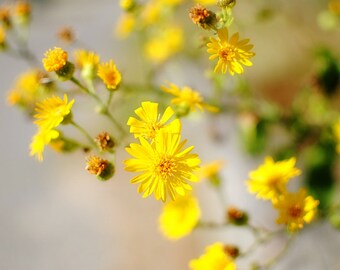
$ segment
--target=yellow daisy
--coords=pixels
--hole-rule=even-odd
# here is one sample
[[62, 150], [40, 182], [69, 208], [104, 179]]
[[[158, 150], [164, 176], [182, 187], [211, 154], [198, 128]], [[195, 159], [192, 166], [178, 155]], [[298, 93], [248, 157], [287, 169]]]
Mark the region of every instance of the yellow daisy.
[[195, 91], [185, 85], [181, 90], [177, 85], [171, 83], [170, 82], [169, 87], [161, 86], [162, 90], [164, 91], [171, 94], [175, 96], [176, 97], [171, 100], [171, 103], [181, 107], [186, 108], [190, 111], [196, 111], [196, 107], [197, 108], [202, 111], [203, 111], [204, 108], [212, 112], [217, 112], [218, 108], [207, 104], [204, 102], [202, 97], [199, 92]]
[[206, 248], [206, 253], [202, 255], [197, 259], [194, 259], [190, 261], [189, 266], [191, 270], [236, 270], [236, 265], [233, 260], [231, 256], [224, 250], [224, 245], [218, 242], [211, 245]]
[[295, 168], [296, 159], [293, 157], [288, 160], [279, 161], [275, 163], [271, 157], [265, 157], [265, 163], [249, 173], [249, 179], [247, 183], [249, 191], [253, 193], [257, 193], [257, 197], [267, 200], [276, 200], [280, 194], [286, 190], [286, 185], [289, 180], [293, 177], [298, 175], [302, 172], [299, 169]]
[[115, 90], [121, 81], [121, 75], [116, 66], [112, 60], [108, 61], [110, 62], [102, 63], [99, 65], [97, 74], [99, 78], [101, 78], [104, 83], [109, 90]]
[[310, 223], [316, 214], [317, 208], [319, 201], [315, 200], [312, 196], [306, 196], [306, 189], [301, 189], [296, 193], [283, 193], [279, 198], [274, 204], [274, 206], [279, 212], [279, 216], [276, 221], [279, 224], [283, 224], [287, 225], [287, 229], [292, 232], [296, 231], [303, 228], [304, 223]]
[[63, 101], [60, 97], [55, 96], [48, 98], [41, 102], [36, 104], [36, 109], [37, 113], [33, 116], [38, 119], [34, 123], [38, 125], [42, 129], [51, 129], [56, 127], [65, 120], [66, 117], [70, 115], [72, 107], [74, 103], [74, 100], [71, 100], [68, 104], [68, 98], [65, 93]]
[[48, 72], [59, 71], [66, 65], [68, 60], [68, 56], [67, 52], [60, 48], [56, 47], [53, 49], [49, 49], [45, 54], [45, 58], [42, 60], [44, 67]]
[[197, 177], [193, 174], [199, 167], [200, 159], [196, 154], [192, 154], [193, 146], [184, 149], [186, 140], [180, 142], [181, 138], [179, 134], [165, 133], [161, 132], [156, 135], [154, 142], [150, 144], [148, 141], [141, 137], [139, 138], [140, 144], [133, 143], [125, 150], [134, 157], [125, 161], [125, 170], [132, 172], [139, 172], [142, 173], [132, 179], [130, 183], [139, 183], [138, 193], [143, 193], [144, 198], [154, 193], [154, 197], [158, 200], [166, 201], [168, 194], [173, 201], [179, 196], [185, 196], [187, 192], [192, 189], [187, 181], [197, 181]]
[[37, 134], [33, 136], [32, 142], [30, 145], [30, 155], [33, 156], [35, 155], [39, 161], [43, 161], [43, 153], [45, 146], [49, 144], [52, 140], [58, 138], [59, 134], [59, 132], [55, 130], [51, 129], [39, 129]]
[[162, 129], [168, 133], [174, 133], [178, 134], [181, 130], [181, 124], [179, 119], [170, 120], [174, 115], [174, 111], [169, 107], [167, 107], [162, 117], [161, 118], [158, 112], [158, 103], [151, 102], [142, 102], [142, 106], [136, 109], [135, 112], [140, 119], [140, 120], [133, 117], [129, 118], [127, 123], [130, 127], [130, 132], [134, 134], [135, 137], [143, 137], [149, 139], [154, 139], [157, 133]]
[[218, 58], [218, 62], [215, 67], [214, 72], [220, 72], [224, 73], [228, 70], [231, 75], [234, 75], [234, 73], [240, 74], [244, 72], [243, 65], [247, 66], [251, 66], [253, 64], [248, 60], [256, 54], [250, 51], [253, 47], [253, 45], [249, 44], [249, 39], [239, 40], [239, 34], [237, 33], [233, 34], [229, 40], [228, 29], [224, 28], [217, 31], [218, 38], [211, 37], [210, 40], [211, 42], [207, 44], [208, 48], [207, 53], [213, 54], [208, 58], [211, 60]]
[[165, 237], [172, 240], [177, 240], [191, 233], [197, 224], [200, 218], [201, 214], [197, 199], [190, 195], [178, 198], [176, 201], [171, 201], [164, 205], [159, 221], [160, 228]]

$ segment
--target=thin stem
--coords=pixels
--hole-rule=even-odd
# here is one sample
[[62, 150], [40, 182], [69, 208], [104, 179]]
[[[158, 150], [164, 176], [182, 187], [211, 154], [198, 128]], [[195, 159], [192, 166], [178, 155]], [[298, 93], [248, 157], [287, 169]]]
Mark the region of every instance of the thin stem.
[[93, 139], [86, 130], [79, 125], [73, 121], [71, 121], [70, 124], [72, 125], [76, 128], [87, 138], [90, 143], [90, 145], [97, 147], [96, 146], [96, 145]]

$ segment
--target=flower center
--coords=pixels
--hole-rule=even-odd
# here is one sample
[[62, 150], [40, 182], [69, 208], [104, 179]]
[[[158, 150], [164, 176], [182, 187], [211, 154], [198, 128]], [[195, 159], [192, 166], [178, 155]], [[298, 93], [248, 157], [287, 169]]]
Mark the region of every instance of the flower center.
[[162, 125], [158, 122], [152, 122], [154, 123], [149, 123], [148, 129], [149, 127], [149, 132], [148, 137], [152, 139], [154, 139], [158, 131], [158, 129], [159, 131]]
[[220, 49], [219, 52], [219, 57], [223, 59], [225, 61], [233, 61], [236, 55], [236, 48], [234, 46], [228, 45], [225, 47]]
[[161, 175], [161, 177], [166, 178], [173, 175], [176, 170], [176, 166], [177, 167], [174, 159], [172, 158], [166, 157], [162, 157], [157, 165], [155, 169], [157, 173]]
[[290, 207], [288, 211], [290, 216], [294, 218], [298, 218], [301, 217], [303, 211], [302, 210], [301, 206], [299, 205], [294, 205]]

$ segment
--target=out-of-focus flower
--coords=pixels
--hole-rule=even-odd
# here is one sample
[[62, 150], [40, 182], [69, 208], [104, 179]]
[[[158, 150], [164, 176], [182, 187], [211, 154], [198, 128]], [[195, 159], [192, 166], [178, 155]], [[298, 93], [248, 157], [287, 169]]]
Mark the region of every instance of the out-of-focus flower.
[[171, 107], [167, 107], [162, 117], [161, 118], [158, 112], [158, 103], [151, 102], [142, 102], [142, 106], [136, 109], [135, 112], [140, 119], [140, 120], [133, 117], [129, 118], [127, 123], [130, 127], [130, 132], [133, 133], [136, 138], [141, 137], [153, 140], [156, 136], [162, 130], [167, 133], [179, 134], [181, 130], [181, 124], [178, 118], [173, 120], [174, 121], [169, 120], [174, 117], [174, 112]]
[[16, 23], [17, 22], [19, 24], [25, 25], [29, 22], [31, 15], [31, 5], [26, 1], [17, 1], [14, 6], [13, 17]]
[[20, 75], [16, 81], [14, 88], [9, 92], [8, 96], [8, 100], [9, 104], [13, 105], [17, 105], [26, 110], [30, 113], [32, 112], [35, 106], [36, 102], [42, 100], [51, 89], [49, 83], [44, 84], [44, 79], [49, 80], [46, 74], [39, 70], [30, 70]]
[[32, 141], [30, 145], [30, 155], [33, 156], [35, 155], [39, 161], [43, 161], [43, 154], [45, 146], [49, 144], [52, 140], [58, 138], [59, 134], [59, 132], [55, 130], [51, 129], [39, 129], [37, 133], [32, 139]]
[[257, 193], [257, 197], [262, 199], [276, 201], [281, 193], [285, 192], [287, 183], [291, 178], [300, 174], [301, 172], [299, 169], [295, 168], [296, 159], [293, 157], [287, 160], [276, 162], [270, 157], [266, 157], [264, 164], [260, 166], [255, 170], [250, 172], [249, 175], [250, 180], [247, 181], [248, 188], [251, 193]]
[[214, 72], [218, 73], [219, 72], [226, 73], [227, 70], [233, 76], [235, 73], [240, 74], [244, 72], [243, 66], [250, 66], [253, 64], [248, 60], [256, 54], [250, 51], [253, 47], [253, 45], [249, 44], [249, 39], [239, 40], [239, 34], [237, 33], [233, 34], [229, 40], [228, 28], [224, 28], [217, 31], [218, 38], [212, 37], [210, 39], [210, 43], [207, 44], [208, 48], [207, 53], [213, 54], [208, 58], [211, 60], [218, 58], [218, 62], [215, 67]]
[[115, 29], [116, 35], [120, 38], [127, 38], [134, 29], [136, 24], [136, 20], [135, 15], [134, 15], [130, 13], [122, 15], [117, 23], [116, 30]]
[[70, 27], [66, 26], [58, 30], [57, 35], [58, 39], [65, 43], [69, 44], [74, 42], [76, 39], [74, 30]]
[[93, 80], [97, 74], [97, 70], [100, 59], [100, 56], [94, 52], [80, 49], [74, 52], [76, 66], [81, 69], [81, 73], [82, 77], [89, 80]]
[[211, 245], [206, 248], [206, 253], [202, 255], [197, 259], [194, 259], [190, 261], [189, 266], [191, 270], [236, 270], [236, 265], [233, 260], [231, 256], [224, 250], [224, 245], [218, 242]]
[[160, 2], [156, 1], [149, 1], [144, 6], [140, 16], [142, 25], [145, 27], [155, 23], [159, 21], [161, 17], [162, 4]]
[[0, 21], [1, 21], [4, 28], [9, 29], [12, 27], [11, 17], [10, 12], [10, 7], [6, 5], [4, 5], [0, 7]]
[[42, 60], [45, 70], [49, 72], [58, 71], [59, 71], [63, 68], [64, 68], [67, 63], [68, 59], [68, 55], [67, 52], [62, 49], [58, 47], [53, 48], [55, 49], [50, 49], [44, 54], [45, 58]]
[[4, 28], [4, 26], [3, 28], [0, 24], [0, 51], [6, 47], [6, 32]]
[[223, 166], [224, 162], [221, 160], [216, 160], [209, 163], [202, 165], [197, 173], [198, 179], [201, 180], [208, 179], [212, 185], [219, 187], [221, 180], [219, 174]]
[[159, 63], [163, 62], [173, 55], [180, 51], [182, 47], [183, 41], [183, 32], [181, 28], [177, 27], [170, 27], [161, 32], [153, 37], [153, 38], [146, 42], [145, 47], [145, 51], [146, 57], [155, 62]]
[[248, 215], [246, 212], [239, 209], [235, 207], [229, 207], [227, 210], [227, 217], [229, 222], [236, 225], [243, 226], [241, 225], [246, 225], [248, 221]]
[[46, 99], [41, 102], [37, 103], [36, 108], [37, 113], [33, 116], [37, 119], [34, 123], [41, 129], [52, 129], [58, 126], [63, 122], [71, 116], [71, 109], [74, 103], [74, 99], [68, 102], [68, 98], [65, 93], [63, 101], [60, 97], [54, 96]]
[[206, 109], [212, 112], [217, 112], [218, 108], [207, 104], [204, 102], [202, 97], [199, 92], [194, 90], [189, 87], [185, 86], [181, 89], [177, 86], [176, 85], [171, 83], [168, 87], [162, 86], [161, 88], [166, 92], [171, 94], [175, 96], [176, 97], [171, 100], [171, 103], [176, 105], [182, 108], [181, 112], [182, 111], [190, 112], [191, 111], [196, 111], [196, 107], [197, 108], [202, 111]]
[[135, 4], [135, 0], [120, 0], [120, 7], [124, 10], [128, 11], [132, 9], [136, 3]]
[[112, 60], [108, 62], [99, 64], [97, 73], [98, 77], [102, 79], [108, 90], [113, 90], [117, 89], [118, 86], [121, 81], [121, 74]]
[[130, 183], [135, 183], [139, 184], [138, 192], [143, 194], [144, 198], [154, 193], [154, 197], [158, 200], [166, 201], [168, 194], [172, 200], [176, 200], [178, 196], [185, 196], [192, 188], [187, 181], [197, 181], [197, 177], [193, 174], [199, 167], [200, 159], [196, 154], [192, 154], [193, 146], [184, 149], [186, 140], [180, 142], [181, 138], [179, 134], [159, 132], [151, 144], [143, 138], [139, 136], [140, 144], [133, 143], [125, 150], [134, 157], [125, 161], [125, 170], [132, 172], [140, 172], [140, 174], [132, 179]]
[[328, 4], [328, 8], [331, 13], [338, 15], [340, 15], [340, 0], [330, 0]]
[[197, 4], [208, 5], [216, 5], [216, 0], [195, 0], [195, 2], [199, 3]]
[[312, 196], [306, 196], [306, 189], [301, 189], [296, 193], [283, 193], [279, 198], [274, 204], [274, 207], [279, 211], [279, 216], [276, 221], [279, 224], [283, 224], [287, 225], [287, 229], [292, 232], [296, 231], [303, 228], [304, 223], [310, 223], [316, 214], [317, 208], [319, 201], [315, 200]]
[[192, 196], [188, 194], [188, 195], [183, 197], [179, 197], [176, 201], [171, 201], [165, 204], [163, 207], [162, 213], [159, 219], [160, 228], [163, 234], [169, 239], [173, 240], [177, 240], [186, 236], [191, 233], [194, 228], [197, 224], [200, 218], [201, 214], [197, 199]]

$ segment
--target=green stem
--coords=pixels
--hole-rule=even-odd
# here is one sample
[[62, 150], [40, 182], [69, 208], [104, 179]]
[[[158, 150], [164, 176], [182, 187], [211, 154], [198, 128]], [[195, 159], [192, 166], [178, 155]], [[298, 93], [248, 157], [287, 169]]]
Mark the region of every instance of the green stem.
[[112, 115], [109, 110], [107, 104], [104, 103], [95, 93], [95, 92], [90, 91], [90, 90], [79, 82], [76, 78], [72, 77], [70, 80], [74, 83], [80, 88], [87, 94], [94, 98], [101, 106], [102, 108], [101, 113], [109, 118], [114, 125], [119, 129], [122, 135], [125, 135], [126, 133], [125, 131], [119, 123]]
[[70, 124], [74, 126], [77, 129], [87, 138], [90, 143], [90, 145], [97, 147], [96, 146], [96, 145], [93, 139], [86, 130], [79, 125], [73, 121], [71, 121]]

